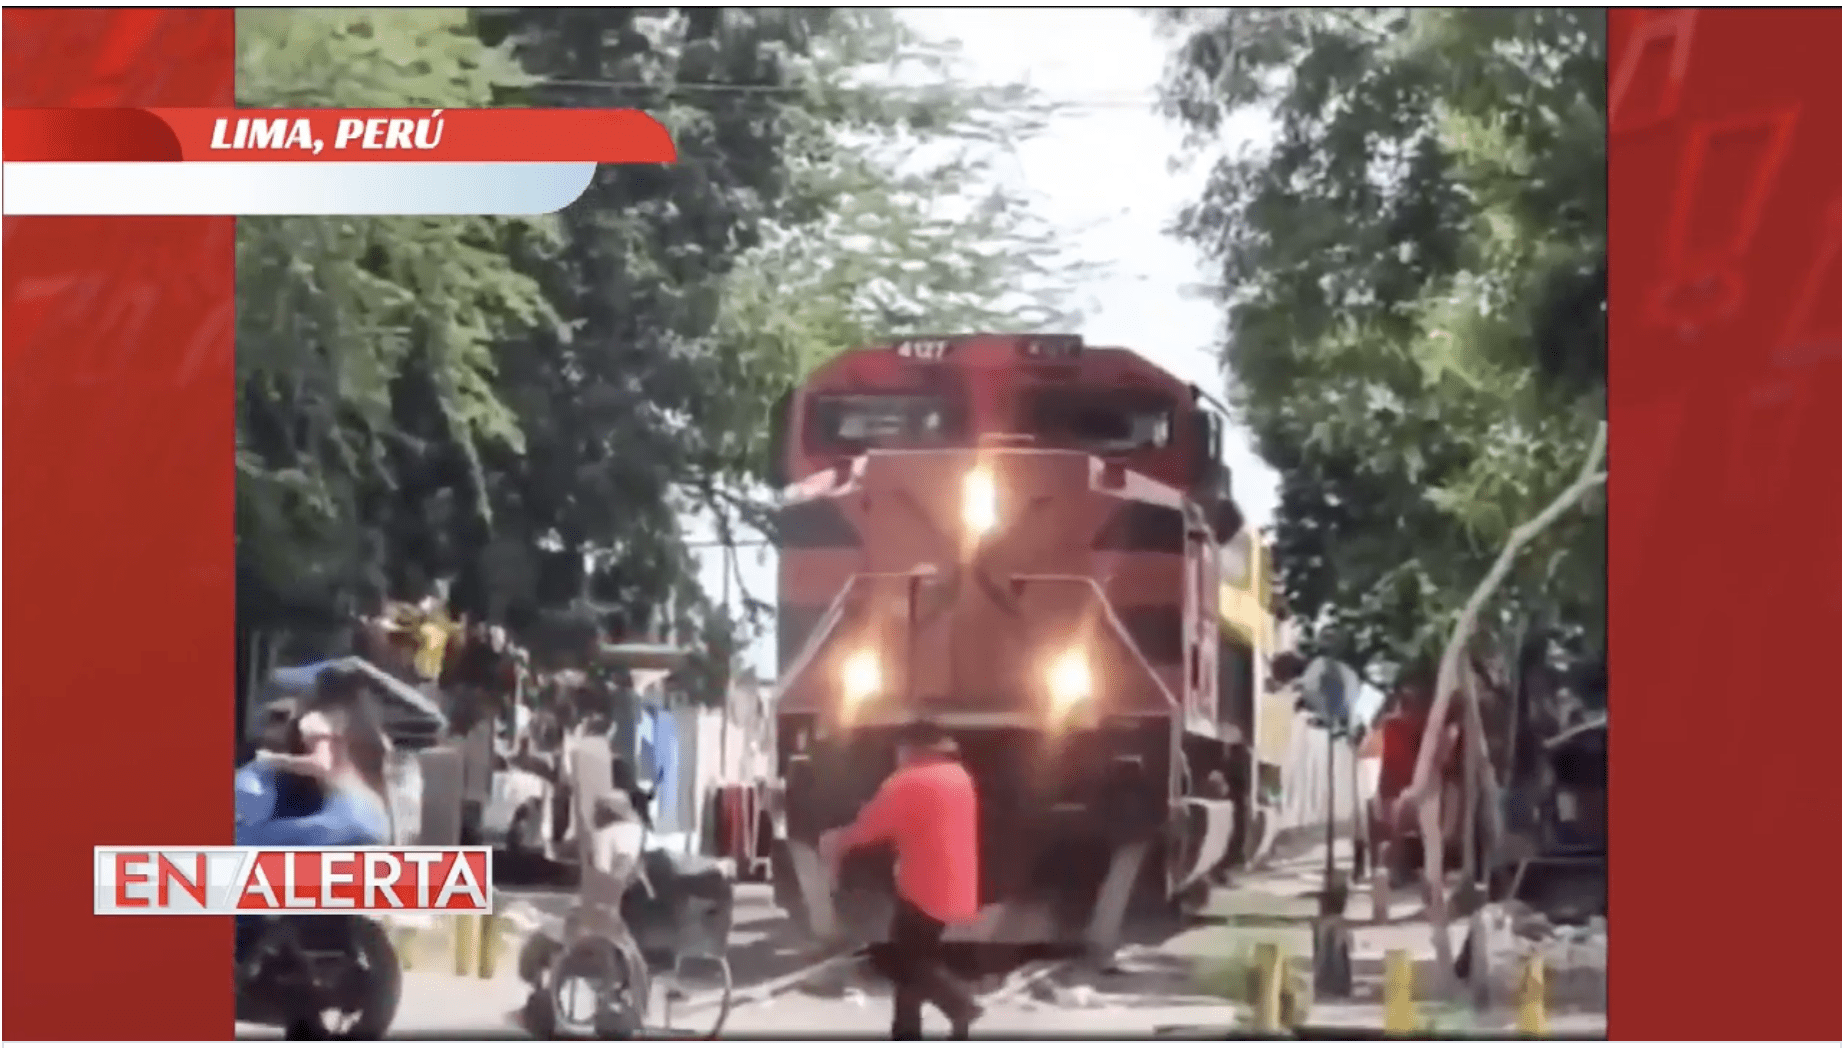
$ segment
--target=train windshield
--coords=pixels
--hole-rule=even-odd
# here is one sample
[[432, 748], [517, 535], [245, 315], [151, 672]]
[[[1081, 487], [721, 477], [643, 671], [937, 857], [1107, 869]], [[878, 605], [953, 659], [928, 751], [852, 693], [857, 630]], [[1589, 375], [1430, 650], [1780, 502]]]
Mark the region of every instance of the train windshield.
[[939, 393], [879, 393], [875, 394], [824, 394], [813, 397], [808, 404], [808, 444], [810, 451], [854, 453], [873, 448], [945, 446], [963, 438], [962, 412], [955, 398]]
[[1045, 446], [1074, 448], [1105, 454], [1164, 448], [1172, 444], [1175, 412], [1172, 400], [1161, 394], [1144, 390], [1060, 388], [1042, 388], [1025, 393], [1022, 403], [1022, 423]]

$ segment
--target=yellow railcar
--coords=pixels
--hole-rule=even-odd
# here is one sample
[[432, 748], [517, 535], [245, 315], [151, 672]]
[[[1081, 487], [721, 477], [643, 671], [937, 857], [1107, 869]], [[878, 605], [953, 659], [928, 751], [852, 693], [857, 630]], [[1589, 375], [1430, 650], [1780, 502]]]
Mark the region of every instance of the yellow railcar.
[[1269, 663], [1285, 642], [1285, 631], [1274, 614], [1274, 560], [1272, 550], [1258, 532], [1244, 528], [1224, 550], [1218, 603], [1221, 633], [1218, 682], [1229, 707], [1249, 710], [1253, 736], [1245, 741], [1249, 758], [1249, 773], [1254, 780], [1255, 820], [1237, 820], [1247, 828], [1237, 848], [1244, 860], [1262, 845], [1267, 811], [1278, 803], [1285, 762], [1291, 749], [1295, 722], [1292, 692], [1271, 685]]

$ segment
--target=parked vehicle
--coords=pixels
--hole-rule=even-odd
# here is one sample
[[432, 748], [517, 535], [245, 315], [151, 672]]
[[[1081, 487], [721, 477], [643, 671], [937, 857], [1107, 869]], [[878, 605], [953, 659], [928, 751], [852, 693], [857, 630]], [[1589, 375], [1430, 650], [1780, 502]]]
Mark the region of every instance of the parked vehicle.
[[[314, 914], [297, 916], [254, 916], [237, 918], [234, 954], [237, 1021], [281, 1028], [290, 1039], [380, 1039], [388, 1032], [401, 1002], [403, 970], [385, 927], [367, 916]], [[326, 799], [314, 791], [289, 794], [280, 778], [258, 762], [237, 772], [236, 815], [240, 843], [250, 834], [274, 826], [286, 795], [309, 810]], [[441, 715], [412, 692], [410, 701], [399, 694], [380, 703], [393, 747], [440, 734]], [[278, 672], [273, 702], [254, 722], [266, 730], [287, 728], [296, 708], [290, 693], [307, 691], [328, 664]], [[414, 760], [392, 763], [386, 793], [397, 795]], [[385, 798], [394, 810], [400, 842], [415, 828], [400, 825], [405, 808], [394, 796]], [[354, 823], [354, 840], [335, 843], [379, 843], [360, 823]]]
[[1561, 731], [1542, 742], [1537, 763], [1508, 793], [1508, 841], [1499, 868], [1493, 871], [1493, 897], [1513, 899], [1539, 911], [1558, 923], [1576, 923], [1607, 914], [1607, 716], [1597, 715]]
[[236, 1021], [281, 1028], [288, 1039], [326, 1039], [379, 1040], [389, 1031], [402, 999], [402, 968], [386, 929], [374, 919], [360, 916], [307, 915], [287, 917], [239, 917], [236, 957]]

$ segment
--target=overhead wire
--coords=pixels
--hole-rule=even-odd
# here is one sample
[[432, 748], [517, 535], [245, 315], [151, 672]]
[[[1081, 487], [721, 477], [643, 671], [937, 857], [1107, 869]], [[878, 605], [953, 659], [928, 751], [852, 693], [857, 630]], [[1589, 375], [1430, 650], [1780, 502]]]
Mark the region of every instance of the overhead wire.
[[[774, 96], [795, 97], [813, 93], [813, 84], [734, 84], [715, 82], [659, 82], [564, 78], [545, 78], [533, 86], [541, 88], [581, 89], [672, 94], [690, 92], [716, 96]], [[1040, 106], [1051, 111], [1153, 109], [1160, 103], [1157, 91], [1083, 96], [1027, 95], [1018, 99], [1019, 103]], [[881, 97], [920, 102], [930, 101], [942, 91], [964, 86], [951, 82], [939, 82], [934, 84], [887, 84], [869, 83], [828, 86], [828, 92], [840, 94], [877, 94]], [[977, 84], [970, 85], [1002, 90], [1018, 87], [1030, 90], [1029, 85]]]
[[[541, 89], [645, 93], [659, 97], [692, 93], [708, 97], [781, 97], [793, 99], [814, 93], [814, 84], [732, 84], [712, 82], [654, 82], [571, 78], [546, 78], [534, 86]], [[1060, 97], [1052, 94], [1028, 94], [1017, 100], [1045, 111], [1051, 116], [1084, 113], [1137, 110], [1152, 113], [1160, 103], [1156, 91]], [[928, 84], [888, 84], [866, 83], [828, 87], [832, 94], [875, 94], [884, 99], [922, 103], [938, 98], [941, 92], [961, 86], [951, 82]], [[729, 540], [704, 537], [684, 541], [689, 550], [720, 550], [730, 569], [736, 552], [741, 549], [771, 547], [775, 544], [767, 538], [733, 538]], [[1029, 85], [983, 85], [999, 90], [1019, 86], [1029, 89]], [[730, 571], [725, 570], [725, 590], [729, 589]]]

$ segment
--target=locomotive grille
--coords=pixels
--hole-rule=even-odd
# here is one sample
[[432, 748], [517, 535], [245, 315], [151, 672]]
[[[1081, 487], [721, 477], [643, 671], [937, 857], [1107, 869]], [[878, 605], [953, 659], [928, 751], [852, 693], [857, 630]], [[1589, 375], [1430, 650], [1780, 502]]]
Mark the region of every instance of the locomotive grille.
[[861, 545], [861, 535], [833, 499], [816, 499], [788, 505], [775, 513], [777, 546], [785, 550], [812, 549], [854, 549]]
[[1152, 552], [1178, 554], [1184, 553], [1186, 529], [1183, 513], [1178, 508], [1139, 501], [1131, 501], [1121, 504], [1098, 533], [1093, 543], [1094, 549], [1121, 552]]
[[1150, 605], [1120, 609], [1119, 616], [1123, 627], [1134, 645], [1150, 665], [1157, 667], [1182, 665], [1184, 661], [1186, 634], [1182, 607], [1177, 605]]
[[799, 657], [810, 635], [824, 617], [827, 610], [825, 605], [796, 605], [784, 603], [778, 606], [776, 620], [778, 663], [781, 672], [786, 672]]

